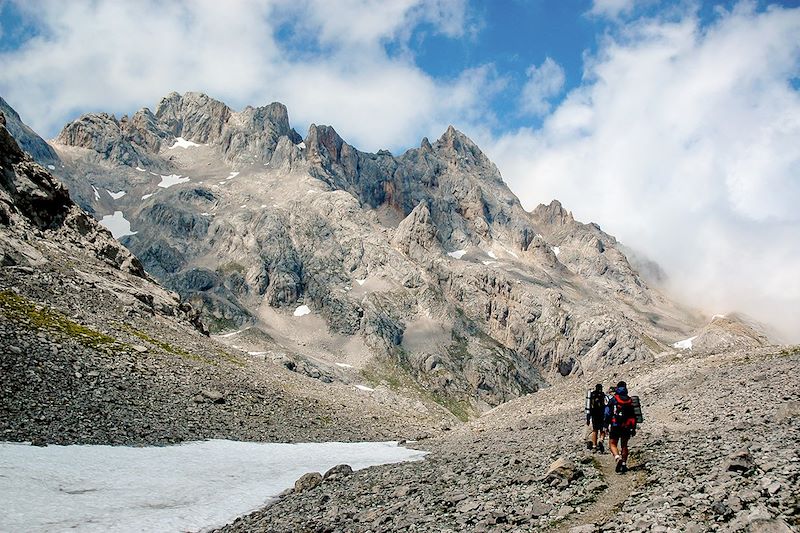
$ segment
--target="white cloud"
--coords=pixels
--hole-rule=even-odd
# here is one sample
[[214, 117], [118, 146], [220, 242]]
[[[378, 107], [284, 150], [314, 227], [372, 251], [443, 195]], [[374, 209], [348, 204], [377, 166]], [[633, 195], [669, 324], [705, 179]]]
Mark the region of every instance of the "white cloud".
[[327, 0], [306, 0], [299, 2], [292, 0], [285, 4], [296, 12], [303, 15], [300, 20], [307, 28], [316, 32], [316, 37], [323, 43], [339, 47], [370, 46], [377, 41], [395, 39], [407, 39], [412, 29], [421, 23], [430, 23], [438, 32], [451, 37], [461, 36], [465, 28], [466, 16], [466, 3], [462, 0], [341, 0], [334, 2]]
[[[464, 0], [348, 0], [341, 2], [272, 0], [241, 0], [233, 3], [202, 0], [124, 2], [83, 0], [66, 2], [48, 0], [32, 3], [19, 1], [16, 5], [41, 31], [41, 35], [25, 43], [21, 49], [0, 54], [0, 92], [34, 129], [52, 137], [79, 109], [129, 113], [143, 106], [153, 107], [167, 92], [200, 90], [237, 108], [280, 101], [288, 106], [291, 120], [302, 132], [311, 122], [332, 124], [349, 141], [364, 149], [395, 148], [436, 127], [443, 131], [448, 122], [490, 105], [480, 97], [485, 88], [480, 83], [492, 83], [491, 72], [476, 76], [482, 69], [468, 70], [451, 80], [437, 80], [425, 73], [403, 54], [389, 56], [384, 45], [390, 41], [404, 47], [415, 27], [449, 36], [460, 36], [467, 25]], [[292, 27], [291, 37], [275, 38], [277, 30]]]
[[613, 18], [632, 11], [636, 0], [594, 0], [590, 13], [596, 15], [605, 16]]
[[551, 108], [549, 100], [557, 95], [562, 91], [565, 80], [565, 74], [563, 68], [548, 56], [539, 67], [532, 65], [527, 72], [528, 78], [522, 90], [520, 107], [523, 112], [532, 115], [545, 115]]
[[615, 37], [604, 40], [597, 55], [587, 60], [585, 84], [569, 93], [538, 131], [523, 129], [499, 138], [487, 149], [506, 179], [528, 207], [557, 197], [583, 219], [597, 221], [608, 231], [660, 262], [671, 276], [674, 290], [689, 302], [714, 313], [737, 309], [776, 325], [795, 340], [800, 340], [800, 193], [800, 95], [790, 82], [800, 71], [800, 10], [772, 8], [757, 14], [749, 4], [740, 4], [733, 12], [725, 13], [704, 30], [690, 13], [679, 21], [642, 20], [628, 25]]

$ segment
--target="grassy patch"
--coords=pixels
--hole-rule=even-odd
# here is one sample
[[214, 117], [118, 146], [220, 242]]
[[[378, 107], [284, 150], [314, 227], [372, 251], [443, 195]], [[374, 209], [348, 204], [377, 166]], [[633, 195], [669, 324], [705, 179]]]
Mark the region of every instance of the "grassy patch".
[[45, 306], [38, 305], [24, 297], [8, 290], [2, 290], [0, 294], [0, 311], [11, 320], [25, 325], [32, 329], [54, 332], [75, 340], [85, 346], [100, 349], [106, 349], [117, 342], [113, 337], [77, 323], [71, 320], [59, 312]]
[[234, 355], [230, 354], [223, 350], [217, 348], [218, 355], [224, 360], [232, 364], [237, 366], [242, 367], [246, 366], [246, 364], [243, 360], [239, 358]]
[[800, 345], [796, 346], [792, 346], [782, 349], [779, 353], [780, 356], [788, 357], [800, 355]]
[[642, 339], [646, 346], [655, 354], [661, 353], [665, 348], [662, 346], [654, 339], [648, 335], [642, 333]]
[[217, 317], [206, 313], [202, 318], [211, 333], [217, 333], [219, 332], [238, 328], [238, 324], [229, 318]]
[[218, 364], [216, 362], [196, 355], [189, 352], [168, 342], [156, 339], [141, 331], [125, 325], [123, 326], [128, 332], [134, 336], [159, 348], [164, 352], [197, 362], [214, 364]]
[[245, 267], [241, 264], [237, 262], [228, 262], [221, 265], [217, 268], [217, 272], [221, 274], [226, 275], [234, 273], [244, 273]]
[[462, 421], [467, 421], [471, 417], [472, 411], [468, 403], [450, 396], [428, 391], [415, 381], [409, 371], [397, 361], [393, 360], [374, 362], [361, 370], [362, 377], [369, 383], [374, 386], [384, 383], [395, 392], [410, 392], [421, 398], [438, 404]]

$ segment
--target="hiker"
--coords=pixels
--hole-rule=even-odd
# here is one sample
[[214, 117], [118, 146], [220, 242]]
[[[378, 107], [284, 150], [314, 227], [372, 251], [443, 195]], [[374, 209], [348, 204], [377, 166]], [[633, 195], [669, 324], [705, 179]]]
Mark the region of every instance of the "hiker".
[[609, 447], [616, 461], [616, 473], [624, 474], [627, 470], [627, 461], [629, 452], [628, 445], [629, 439], [636, 434], [637, 419], [632, 400], [628, 394], [627, 385], [623, 380], [617, 384], [614, 397], [606, 404], [604, 422], [609, 431]]
[[617, 388], [612, 385], [610, 385], [606, 394], [606, 402], [605, 400], [606, 405], [607, 405], [609, 401], [613, 398], [616, 393], [616, 389]]
[[604, 452], [603, 442], [604, 438], [604, 426], [605, 396], [603, 392], [602, 384], [597, 384], [594, 390], [587, 393], [585, 412], [586, 410], [586, 422], [587, 426], [591, 425], [591, 442], [586, 444], [593, 451]]

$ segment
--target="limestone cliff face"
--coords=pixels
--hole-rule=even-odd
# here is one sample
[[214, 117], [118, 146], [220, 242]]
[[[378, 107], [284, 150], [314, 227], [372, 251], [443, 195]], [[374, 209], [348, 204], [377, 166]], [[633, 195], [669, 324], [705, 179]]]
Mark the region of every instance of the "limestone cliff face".
[[[201, 331], [209, 333], [199, 318], [199, 313], [186, 303], [179, 300], [178, 295], [163, 289], [146, 273], [140, 260], [116, 240], [109, 232], [71, 200], [67, 188], [44, 167], [37, 163], [20, 146], [7, 128], [5, 113], [0, 111], [0, 266], [24, 268], [50, 267], [48, 253], [54, 251], [67, 257], [83, 258], [77, 261], [78, 266], [62, 265], [58, 267], [77, 272], [118, 298], [144, 308], [147, 312], [176, 318], [188, 322]], [[87, 257], [103, 268], [93, 268], [93, 264], [85, 262]]]
[[[274, 333], [275, 320], [293, 320], [291, 310], [305, 304], [340, 344], [361, 340], [380, 362], [392, 361], [424, 388], [483, 409], [536, 389], [544, 381], [627, 362], [648, 360], [668, 348], [677, 331], [685, 332], [695, 325], [691, 318], [650, 288], [631, 266], [616, 240], [594, 224], [579, 223], [556, 201], [528, 213], [504, 183], [497, 168], [469, 138], [452, 127], [433, 143], [424, 138], [418, 147], [396, 156], [386, 151], [366, 154], [345, 142], [331, 126], [311, 125], [304, 140], [291, 128], [286, 108], [279, 103], [237, 112], [200, 93], [169, 94], [152, 113], [145, 109], [119, 122], [107, 115], [84, 117], [66, 127], [56, 148], [67, 157], [74, 185], [127, 191], [120, 199], [84, 200], [95, 212], [123, 211], [135, 233], [122, 239], [153, 275], [197, 305], [218, 329], [252, 324]], [[330, 342], [318, 350], [331, 358], [337, 353]], [[174, 149], [177, 137], [195, 143]], [[74, 152], [75, 145], [90, 149], [92, 156]], [[133, 170], [134, 160], [153, 164]], [[285, 329], [278, 332], [291, 340], [295, 332]]]
[[144, 167], [170, 170], [174, 168], [168, 150], [175, 146], [176, 139], [180, 138], [195, 144], [212, 144], [220, 147], [224, 160], [229, 163], [268, 162], [281, 137], [286, 137], [297, 144], [302, 138], [289, 126], [287, 110], [283, 104], [275, 103], [259, 108], [248, 107], [240, 112], [234, 112], [228, 106], [201, 93], [190, 93], [182, 95], [171, 93], [159, 101], [155, 113], [144, 107], [130, 117], [124, 116], [120, 119], [105, 113], [86, 114], [66, 125], [56, 140], [61, 145], [85, 148], [97, 153], [104, 161], [134, 167]]

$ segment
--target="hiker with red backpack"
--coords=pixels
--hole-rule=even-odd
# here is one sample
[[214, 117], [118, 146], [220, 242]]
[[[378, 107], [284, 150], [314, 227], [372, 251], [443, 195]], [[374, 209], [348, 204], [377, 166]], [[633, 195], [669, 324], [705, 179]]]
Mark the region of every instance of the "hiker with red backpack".
[[616, 461], [615, 471], [620, 474], [624, 474], [627, 470], [627, 461], [629, 452], [628, 445], [629, 439], [636, 435], [637, 419], [637, 412], [634, 406], [634, 400], [628, 395], [627, 384], [621, 380], [617, 385], [614, 397], [609, 400], [605, 410], [605, 425], [609, 430], [609, 447]]

